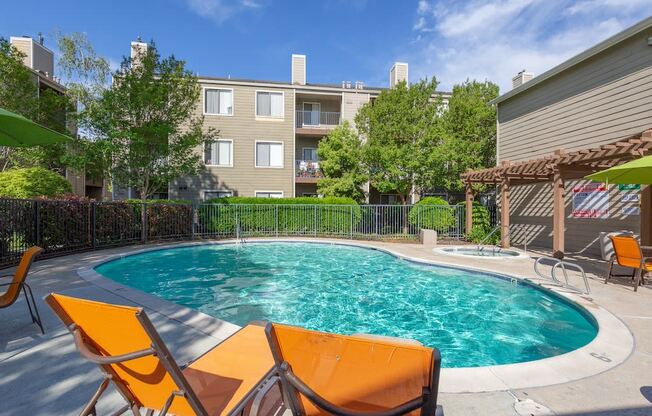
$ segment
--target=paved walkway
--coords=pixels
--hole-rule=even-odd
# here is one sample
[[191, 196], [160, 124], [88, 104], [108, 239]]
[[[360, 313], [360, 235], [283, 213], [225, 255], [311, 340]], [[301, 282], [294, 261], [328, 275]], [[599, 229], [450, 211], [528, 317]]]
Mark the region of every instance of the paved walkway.
[[[0, 408], [0, 415], [76, 415], [102, 379], [98, 368], [80, 358], [74, 347], [71, 337], [41, 299], [51, 291], [122, 304], [137, 304], [145, 307], [157, 328], [179, 362], [183, 363], [191, 360], [218, 343], [235, 330], [235, 326], [187, 309], [159, 301], [148, 295], [142, 294], [136, 297], [95, 285], [79, 277], [76, 269], [110, 255], [134, 251], [143, 247], [133, 247], [78, 254], [35, 263], [29, 280], [35, 292], [46, 330], [45, 336], [30, 321], [23, 298], [11, 307], [0, 311], [0, 395], [3, 399]], [[440, 394], [447, 416], [464, 415], [521, 415], [525, 414], [588, 415], [652, 415], [652, 285], [640, 288], [636, 294], [626, 280], [604, 286], [602, 279], [606, 265], [601, 262], [583, 259], [580, 263], [590, 272], [593, 301], [614, 314], [625, 323], [634, 336], [635, 348], [625, 362], [603, 373], [583, 379], [553, 386], [482, 393]], [[369, 243], [410, 257], [480, 268], [534, 278], [532, 259], [480, 262], [464, 258], [434, 254], [431, 248], [416, 244], [386, 243]], [[100, 401], [98, 413], [103, 414], [122, 405], [121, 398], [113, 391]], [[573, 276], [573, 282], [579, 285], [579, 280]]]

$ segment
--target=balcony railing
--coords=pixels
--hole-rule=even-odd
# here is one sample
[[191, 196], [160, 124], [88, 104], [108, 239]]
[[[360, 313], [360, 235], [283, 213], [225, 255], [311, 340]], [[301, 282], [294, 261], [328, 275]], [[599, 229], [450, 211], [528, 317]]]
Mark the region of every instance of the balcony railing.
[[319, 162], [315, 161], [303, 160], [296, 160], [296, 168], [295, 170], [297, 178], [312, 178], [316, 179], [324, 177], [319, 167]]
[[303, 111], [296, 111], [296, 127], [301, 128], [311, 128], [322, 129], [335, 127], [341, 123], [340, 112]]

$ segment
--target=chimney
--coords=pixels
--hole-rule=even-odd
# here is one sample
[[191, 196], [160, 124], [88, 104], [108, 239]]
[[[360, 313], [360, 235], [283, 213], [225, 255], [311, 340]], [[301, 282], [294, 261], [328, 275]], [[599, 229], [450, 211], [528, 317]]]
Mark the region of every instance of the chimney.
[[25, 55], [23, 61], [24, 65], [51, 78], [54, 74], [54, 53], [44, 46], [42, 37], [39, 33], [39, 41], [36, 41], [28, 36], [14, 37], [10, 37], [10, 44]]
[[390, 88], [393, 88], [402, 81], [409, 82], [408, 75], [408, 64], [400, 62], [395, 62], [390, 71], [390, 77], [389, 84]]
[[292, 54], [291, 61], [291, 83], [293, 84], [306, 85], [306, 56], [304, 55]]
[[142, 42], [140, 36], [136, 41], [132, 41], [131, 44], [131, 51], [130, 55], [132, 60], [132, 62], [137, 62], [139, 60], [139, 56], [146, 53], [148, 49], [148, 44], [144, 42]]
[[525, 70], [520, 71], [516, 76], [512, 78], [512, 82], [513, 88], [516, 88], [520, 86], [534, 78], [534, 74], [530, 72], [528, 72], [524, 69]]

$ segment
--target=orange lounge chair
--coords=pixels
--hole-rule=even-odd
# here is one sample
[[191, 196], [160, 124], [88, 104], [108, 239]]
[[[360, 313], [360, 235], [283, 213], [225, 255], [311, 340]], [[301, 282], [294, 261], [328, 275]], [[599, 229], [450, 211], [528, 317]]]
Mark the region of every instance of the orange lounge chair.
[[634, 289], [636, 292], [639, 285], [644, 283], [644, 275], [649, 272], [652, 272], [652, 257], [643, 257], [642, 249], [639, 243], [633, 236], [625, 234], [617, 235], [609, 236], [613, 245], [614, 251], [614, 255], [610, 261], [609, 266], [608, 274], [605, 280], [605, 285], [613, 275], [613, 266], [615, 261], [621, 267], [634, 269], [632, 275], [634, 282]]
[[21, 290], [23, 291], [32, 320], [32, 322], [38, 325], [42, 333], [44, 333], [43, 327], [37, 307], [32, 292], [31, 287], [25, 282], [31, 265], [38, 254], [42, 252], [42, 248], [34, 246], [25, 251], [17, 268], [14, 274], [0, 277], [8, 277], [12, 276], [12, 281], [8, 283], [0, 283], [0, 287], [4, 286], [8, 287], [6, 291], [0, 295], [0, 309], [8, 307], [15, 303], [20, 295]]
[[140, 409], [147, 410], [147, 415], [152, 415], [154, 411], [159, 411], [159, 415], [172, 414], [179, 416], [202, 415], [233, 415], [249, 410], [251, 414], [256, 414], [264, 396], [278, 382], [274, 374], [274, 362], [267, 343], [264, 326], [251, 324], [243, 328], [190, 364], [184, 370], [180, 369], [142, 308], [113, 305], [55, 294], [50, 294], [45, 300], [73, 334], [76, 346], [83, 357], [99, 365], [105, 378], [80, 415], [95, 414], [96, 403], [111, 380], [128, 404], [115, 414], [130, 410], [135, 415], [140, 415]]
[[356, 336], [345, 336], [307, 330], [291, 326], [270, 323], [265, 327], [281, 382], [285, 402], [296, 416], [332, 415], [339, 416], [395, 416], [409, 414], [426, 416], [443, 415], [443, 410], [437, 406], [438, 386], [441, 360], [439, 350], [394, 340]]

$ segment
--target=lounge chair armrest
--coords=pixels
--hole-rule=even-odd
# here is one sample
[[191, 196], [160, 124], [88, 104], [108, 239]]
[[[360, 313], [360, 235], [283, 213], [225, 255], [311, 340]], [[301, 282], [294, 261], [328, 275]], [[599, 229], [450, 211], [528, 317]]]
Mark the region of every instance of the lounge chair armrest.
[[116, 356], [104, 356], [96, 354], [87, 347], [80, 330], [75, 324], [71, 324], [70, 329], [74, 337], [76, 347], [82, 356], [92, 362], [103, 365], [114, 364], [139, 358], [150, 355], [155, 355], [157, 351], [153, 348], [150, 348]]
[[398, 416], [406, 414], [422, 407], [426, 402], [423, 396], [411, 400], [389, 410], [378, 412], [362, 412], [354, 411], [342, 408], [330, 402], [322, 397], [291, 372], [287, 363], [282, 363], [281, 370], [287, 381], [298, 391], [305, 396], [315, 405], [333, 415], [338, 416]]

